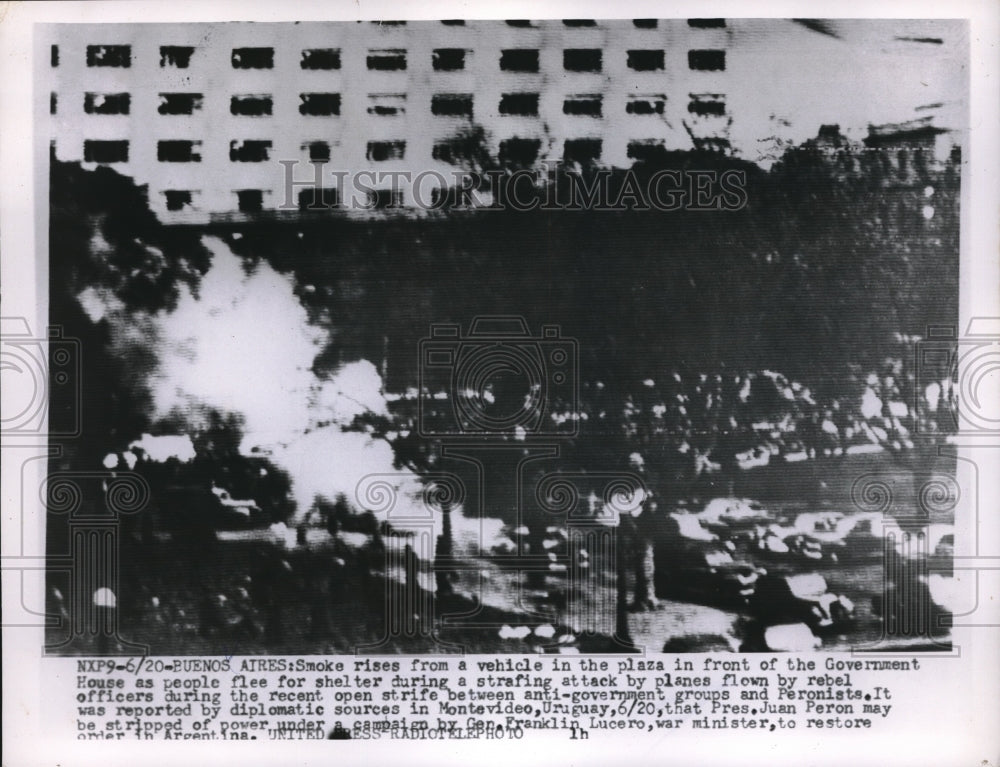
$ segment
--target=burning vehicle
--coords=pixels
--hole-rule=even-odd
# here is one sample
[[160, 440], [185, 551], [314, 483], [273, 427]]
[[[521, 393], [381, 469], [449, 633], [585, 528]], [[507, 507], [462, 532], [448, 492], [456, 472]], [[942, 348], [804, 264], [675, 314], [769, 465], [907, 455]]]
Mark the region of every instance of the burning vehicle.
[[197, 485], [178, 485], [165, 487], [159, 502], [161, 526], [175, 535], [186, 533], [192, 535], [205, 534], [209, 535], [218, 530], [241, 530], [267, 526], [271, 521], [254, 499], [234, 499], [229, 492], [213, 483], [208, 489]]

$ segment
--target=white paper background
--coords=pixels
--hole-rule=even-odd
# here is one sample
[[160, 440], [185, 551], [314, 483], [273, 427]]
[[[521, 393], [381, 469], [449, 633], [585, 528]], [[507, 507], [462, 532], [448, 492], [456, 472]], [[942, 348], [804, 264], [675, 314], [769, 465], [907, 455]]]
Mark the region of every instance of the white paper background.
[[[713, 731], [710, 739], [692, 731], [646, 737], [596, 733], [590, 742], [569, 742], [562, 737], [509, 743], [364, 741], [261, 743], [78, 742], [43, 714], [42, 700], [68, 696], [72, 677], [52, 673], [71, 664], [46, 662], [41, 658], [42, 630], [5, 627], [3, 631], [3, 762], [10, 765], [161, 764], [245, 764], [410, 763], [414, 764], [469, 763], [667, 764], [996, 765], [1000, 756], [1000, 698], [1000, 645], [997, 640], [1000, 623], [1000, 537], [997, 516], [999, 447], [997, 438], [979, 438], [965, 453], [980, 466], [980, 496], [980, 503], [978, 610], [964, 620], [978, 626], [954, 629], [960, 658], [927, 659], [927, 671], [893, 687], [897, 709], [889, 728], [866, 732], [801, 730], [774, 736]], [[859, 18], [914, 17], [970, 18], [972, 93], [962, 209], [961, 328], [974, 316], [1000, 316], [998, 301], [998, 162], [1000, 6], [990, 2], [812, 3], [767, 2], [599, 3], [578, 1], [555, 3], [339, 3], [210, 3], [185, 5], [149, 3], [21, 3], [0, 5], [0, 167], [3, 171], [0, 210], [2, 315], [28, 317], [35, 332], [46, 327], [45, 262], [47, 190], [33, 163], [43, 159], [33, 138], [32, 116], [37, 108], [33, 85], [32, 23], [40, 22], [121, 22], [415, 18], [630, 18], [675, 16]], [[5, 568], [25, 562], [17, 556], [42, 554], [44, 538], [39, 510], [18, 508], [16, 489], [25, 454], [6, 445], [3, 454], [3, 551]], [[43, 604], [41, 578], [27, 581], [23, 595], [17, 574], [4, 570], [3, 606], [6, 625], [19, 604]], [[34, 461], [28, 471], [41, 471], [45, 461]]]

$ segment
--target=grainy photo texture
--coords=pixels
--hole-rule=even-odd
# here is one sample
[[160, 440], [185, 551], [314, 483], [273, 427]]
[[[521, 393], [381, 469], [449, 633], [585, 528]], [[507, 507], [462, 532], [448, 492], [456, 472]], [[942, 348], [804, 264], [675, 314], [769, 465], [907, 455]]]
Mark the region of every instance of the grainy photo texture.
[[[5, 345], [48, 372], [47, 611], [46, 654], [81, 656], [576, 654], [682, 653], [947, 651], [951, 645], [957, 412], [959, 197], [968, 106], [967, 23], [952, 21], [700, 19], [54, 24], [40, 32], [38, 138], [49, 143], [49, 341], [5, 332]], [[37, 411], [27, 406], [15, 427], [33, 430]]]

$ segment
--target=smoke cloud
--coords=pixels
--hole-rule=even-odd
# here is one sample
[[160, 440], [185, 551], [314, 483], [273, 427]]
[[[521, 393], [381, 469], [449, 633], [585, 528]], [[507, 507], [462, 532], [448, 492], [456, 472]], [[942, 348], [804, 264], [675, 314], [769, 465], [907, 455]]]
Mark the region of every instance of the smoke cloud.
[[[234, 253], [220, 238], [205, 236], [202, 241], [212, 255], [211, 265], [194, 292], [184, 286], [174, 309], [152, 315], [126, 310], [113, 294], [87, 289], [77, 298], [94, 322], [104, 318], [112, 328], [112, 350], [142, 348], [153, 361], [148, 371], [135, 387], [147, 389], [154, 419], [169, 438], [146, 435], [138, 442], [151, 460], [164, 460], [171, 455], [188, 461], [193, 456], [190, 437], [207, 428], [212, 412], [235, 416], [243, 432], [239, 450], [245, 456], [265, 456], [290, 476], [296, 509], [292, 524], [303, 520], [318, 499], [334, 502], [341, 495], [359, 511], [364, 510], [362, 486], [371, 474], [394, 486], [396, 494], [392, 515], [427, 519], [422, 480], [413, 471], [396, 469], [391, 444], [354, 424], [357, 416], [365, 414], [388, 415], [387, 401], [376, 365], [365, 359], [353, 361], [322, 377], [315, 372], [314, 361], [331, 339], [330, 329], [313, 324], [296, 294], [295, 277], [277, 272], [267, 262], [250, 263]], [[468, 519], [457, 506], [451, 518], [456, 551], [489, 547], [503, 538], [500, 519]], [[441, 533], [441, 515], [433, 514], [434, 535]], [[331, 306], [327, 315], [336, 323], [337, 306]], [[385, 510], [373, 509], [378, 517], [386, 519]]]
[[[296, 295], [294, 277], [278, 273], [264, 261], [249, 266], [218, 238], [206, 237], [202, 240], [212, 254], [212, 264], [195, 293], [184, 289], [174, 311], [161, 313], [156, 319], [159, 359], [158, 370], [149, 382], [158, 418], [180, 417], [194, 428], [201, 414], [210, 409], [239, 416], [244, 432], [239, 451], [245, 455], [266, 455], [291, 476], [298, 517], [305, 515], [317, 496], [333, 500], [339, 493], [352, 500], [359, 481], [369, 473], [394, 473], [391, 445], [366, 433], [345, 430], [361, 413], [387, 414], [380, 375], [367, 359], [349, 363], [322, 380], [313, 372], [313, 362], [330, 338], [327, 330], [314, 326]], [[416, 483], [415, 475], [404, 478]]]

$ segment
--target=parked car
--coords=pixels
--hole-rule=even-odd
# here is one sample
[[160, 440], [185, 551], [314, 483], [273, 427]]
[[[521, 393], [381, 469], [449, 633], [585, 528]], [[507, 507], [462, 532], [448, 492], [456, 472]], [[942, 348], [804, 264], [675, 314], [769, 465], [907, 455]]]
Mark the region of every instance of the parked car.
[[749, 561], [735, 558], [732, 552], [720, 544], [690, 545], [675, 549], [669, 559], [661, 557], [656, 566], [656, 585], [658, 594], [711, 605], [730, 606], [745, 606], [753, 594], [759, 578], [766, 574], [766, 570]]
[[884, 554], [885, 541], [884, 516], [878, 513], [862, 513], [851, 515], [844, 515], [829, 513], [810, 513], [798, 515], [794, 524], [795, 531], [785, 538], [792, 550], [799, 552], [808, 558], [830, 562], [852, 562], [881, 558]]
[[225, 516], [238, 520], [250, 523], [260, 516], [262, 510], [253, 499], [234, 499], [227, 490], [212, 483], [211, 492], [216, 500], [218, 510]]
[[805, 573], [796, 575], [768, 575], [758, 580], [754, 593], [748, 601], [751, 614], [766, 625], [793, 623], [804, 623], [817, 633], [841, 630], [853, 619], [854, 605], [846, 596], [831, 593], [823, 576], [817, 573]]
[[748, 499], [734, 498], [716, 498], [709, 502], [702, 511], [697, 514], [701, 526], [719, 538], [736, 541], [754, 540], [760, 527], [769, 525], [774, 521], [771, 514], [759, 503]]
[[157, 500], [163, 527], [175, 535], [184, 537], [210, 535], [217, 530], [235, 530], [266, 526], [267, 520], [263, 511], [253, 499], [233, 499], [227, 490], [213, 484], [209, 489], [202, 486], [170, 486], [164, 489]]

